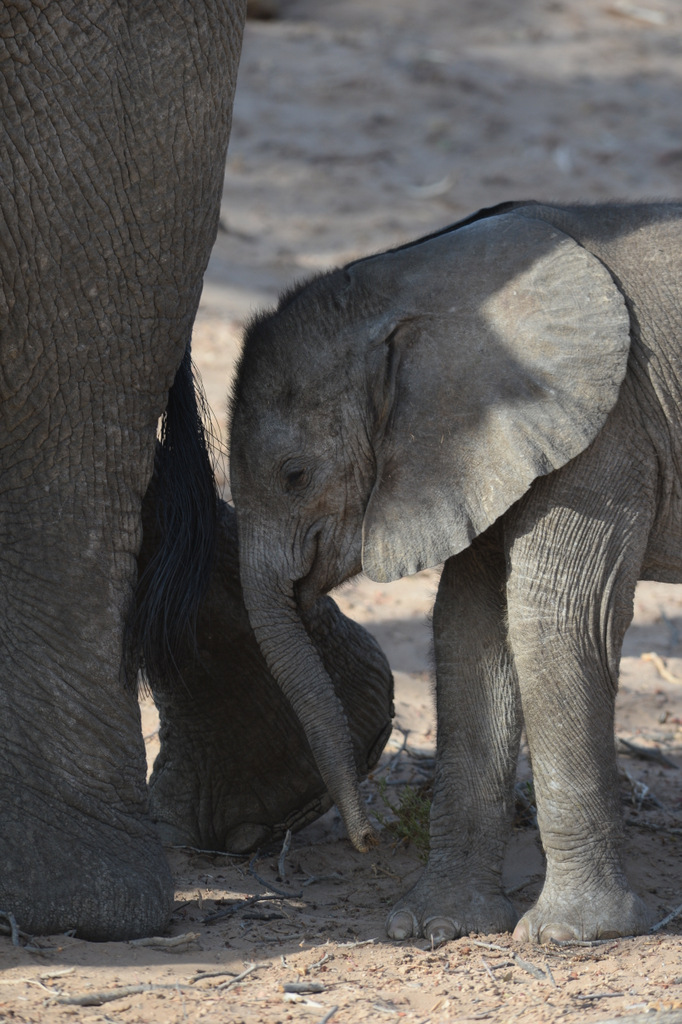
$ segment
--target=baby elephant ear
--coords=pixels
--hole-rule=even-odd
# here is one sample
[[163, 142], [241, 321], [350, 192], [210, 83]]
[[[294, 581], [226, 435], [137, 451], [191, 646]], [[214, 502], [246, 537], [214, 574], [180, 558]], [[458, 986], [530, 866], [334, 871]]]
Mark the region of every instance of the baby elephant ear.
[[[368, 278], [361, 283], [402, 311], [402, 325], [392, 332], [384, 347], [392, 400], [377, 447], [377, 479], [366, 510], [363, 527], [363, 567], [372, 580], [389, 581], [439, 563], [463, 549], [525, 493], [534, 479], [558, 469], [585, 449], [596, 436], [615, 403], [628, 361], [630, 321], [622, 294], [601, 262], [567, 235], [546, 222], [517, 212], [484, 220], [398, 252], [377, 257], [355, 267], [351, 273]], [[372, 347], [372, 366], [377, 364], [377, 351]]]

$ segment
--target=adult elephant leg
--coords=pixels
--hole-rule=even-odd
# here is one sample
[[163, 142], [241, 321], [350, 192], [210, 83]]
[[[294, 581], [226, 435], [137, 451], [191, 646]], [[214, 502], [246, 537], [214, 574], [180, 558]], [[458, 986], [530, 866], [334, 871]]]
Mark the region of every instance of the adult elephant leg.
[[122, 681], [123, 624], [132, 597], [141, 532], [141, 500], [151, 477], [156, 425], [187, 343], [216, 226], [244, 6], [216, 0], [193, 6], [174, 0], [118, 4], [109, 0], [57, 0], [49, 4], [5, 5], [0, 13], [0, 87], [3, 122], [0, 144], [0, 611], [0, 909], [13, 912], [26, 932], [55, 932], [73, 928], [85, 939], [123, 939], [163, 929], [173, 900], [171, 880], [158, 838], [148, 816], [144, 758], [136, 696]]
[[[231, 507], [221, 502], [218, 520], [218, 543], [216, 563], [197, 623], [197, 651], [188, 653], [179, 666], [182, 681], [155, 680], [152, 686], [161, 721], [161, 747], [150, 783], [152, 816], [166, 842], [242, 852], [282, 837], [288, 828], [295, 832], [327, 810], [331, 803], [298, 719], [268, 671], [247, 619], [239, 579], [236, 515]], [[362, 777], [375, 765], [391, 730], [393, 685], [388, 663], [374, 640], [362, 628], [342, 615], [332, 600], [323, 597], [304, 619], [347, 713], [359, 773]], [[145, 541], [139, 561], [142, 572], [156, 542], [153, 487], [145, 504]]]
[[652, 923], [649, 911], [629, 886], [622, 860], [622, 820], [614, 737], [614, 713], [622, 638], [632, 616], [633, 596], [653, 513], [653, 472], [634, 477], [631, 467], [642, 464], [635, 452], [611, 447], [607, 436], [559, 473], [539, 480], [519, 507], [511, 533], [508, 594], [510, 643], [517, 668], [532, 765], [540, 831], [547, 860], [546, 879], [538, 902], [518, 923], [514, 936], [524, 941], [587, 940], [640, 933]]
[[163, 854], [148, 818], [144, 781], [144, 759], [136, 694], [121, 683], [121, 609], [129, 596], [124, 580], [113, 578], [108, 539], [100, 523], [82, 523], [86, 557], [74, 563], [71, 538], [11, 532], [9, 551], [3, 544], [2, 570], [3, 642], [0, 658], [0, 717], [3, 723], [0, 756], [1, 858], [0, 907], [13, 912], [21, 928], [31, 933], [54, 933], [74, 928], [79, 936], [92, 939], [121, 939], [164, 929], [172, 903], [171, 879]]
[[399, 901], [386, 922], [389, 936], [396, 939], [422, 934], [438, 943], [472, 931], [495, 932], [513, 928], [515, 914], [501, 887], [502, 862], [514, 807], [513, 789], [520, 732], [517, 682], [506, 643], [505, 562], [498, 529], [494, 527], [475, 540], [470, 548], [445, 562], [434, 613], [437, 701], [437, 763], [430, 829], [430, 852], [426, 869], [416, 886]]

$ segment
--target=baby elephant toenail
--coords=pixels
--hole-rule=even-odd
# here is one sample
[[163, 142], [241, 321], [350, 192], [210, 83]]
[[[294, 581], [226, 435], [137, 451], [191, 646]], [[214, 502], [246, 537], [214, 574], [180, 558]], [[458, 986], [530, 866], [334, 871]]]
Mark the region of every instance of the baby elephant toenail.
[[436, 946], [455, 938], [457, 931], [453, 922], [450, 918], [434, 917], [426, 921], [424, 925], [424, 934]]

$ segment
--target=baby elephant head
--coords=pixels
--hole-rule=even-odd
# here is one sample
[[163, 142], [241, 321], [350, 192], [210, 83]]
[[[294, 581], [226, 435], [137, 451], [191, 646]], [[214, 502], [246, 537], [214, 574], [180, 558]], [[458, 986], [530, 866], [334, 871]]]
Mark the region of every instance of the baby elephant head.
[[365, 849], [372, 835], [357, 788], [351, 745], [343, 713], [297, 610], [363, 568], [373, 580], [388, 581], [439, 563], [464, 548], [523, 495], [535, 478], [562, 466], [592, 442], [614, 403], [625, 372], [629, 342], [629, 317], [621, 294], [603, 264], [569, 237], [526, 208], [481, 220], [406, 247], [351, 264], [285, 294], [275, 312], [257, 317], [247, 332], [234, 392], [231, 437], [231, 478], [239, 525], [242, 584], [251, 622], [270, 668], [300, 717], [322, 775], [357, 847]]

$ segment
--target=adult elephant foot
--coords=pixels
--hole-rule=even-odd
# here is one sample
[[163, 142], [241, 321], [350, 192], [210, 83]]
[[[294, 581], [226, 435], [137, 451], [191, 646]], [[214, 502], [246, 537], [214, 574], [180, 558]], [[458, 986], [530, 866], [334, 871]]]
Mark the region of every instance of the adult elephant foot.
[[546, 885], [535, 906], [520, 919], [513, 934], [515, 940], [545, 943], [552, 941], [589, 941], [641, 934], [647, 931], [654, 922], [654, 915], [639, 897], [627, 888], [621, 887], [605, 892], [591, 894], [583, 890], [574, 898], [553, 898]]
[[[22, 716], [17, 711], [18, 702], [0, 702], [3, 738], [0, 766], [0, 909], [13, 913], [21, 930], [31, 934], [52, 934], [74, 929], [79, 938], [98, 941], [125, 940], [164, 931], [173, 905], [172, 881], [160, 841], [148, 819], [144, 753], [135, 693], [123, 687], [114, 672], [108, 686], [98, 685], [95, 700], [88, 704], [82, 691], [92, 694], [93, 680], [45, 665], [31, 706], [23, 688]], [[26, 677], [16, 664], [10, 679]], [[102, 634], [99, 655], [110, 645]]]
[[456, 871], [428, 867], [415, 886], [398, 902], [389, 915], [386, 926], [390, 939], [399, 940], [422, 936], [436, 945], [470, 933], [490, 934], [511, 930], [518, 918], [511, 903], [499, 890], [479, 885], [456, 885], [453, 880], [457, 877]]
[[[150, 782], [151, 813], [164, 841], [242, 853], [301, 828], [326, 811], [332, 804], [298, 720], [268, 671], [251, 630], [240, 590], [235, 512], [227, 504], [220, 503], [216, 566], [197, 621], [197, 655], [187, 656], [179, 666], [183, 682], [154, 687], [153, 695], [161, 717], [161, 747]], [[322, 598], [303, 616], [308, 632], [320, 653], [346, 711], [353, 739], [358, 774], [362, 777], [375, 765], [391, 731], [393, 684], [388, 664], [375, 641], [360, 626], [343, 616], [331, 598]], [[153, 525], [145, 517], [146, 537], [153, 539]], [[142, 566], [148, 549], [143, 547]]]

